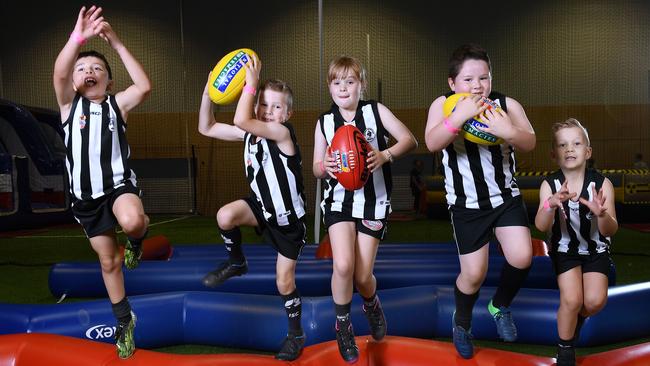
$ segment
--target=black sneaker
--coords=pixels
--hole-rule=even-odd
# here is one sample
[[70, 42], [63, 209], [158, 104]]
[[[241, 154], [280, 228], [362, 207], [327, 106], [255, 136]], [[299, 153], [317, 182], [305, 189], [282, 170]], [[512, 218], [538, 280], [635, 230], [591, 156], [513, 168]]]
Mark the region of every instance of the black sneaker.
[[508, 307], [500, 307], [498, 308], [494, 306], [492, 300], [488, 303], [488, 310], [494, 319], [499, 337], [506, 342], [515, 342], [518, 336], [517, 330], [513, 318], [511, 311]]
[[376, 297], [375, 305], [371, 307], [367, 308], [365, 304], [363, 306], [363, 310], [366, 317], [368, 321], [371, 332], [372, 337], [375, 341], [379, 341], [383, 339], [386, 334], [387, 330], [385, 318], [383, 310], [380, 301], [378, 297]]
[[571, 346], [562, 346], [558, 345], [557, 351], [556, 364], [558, 366], [576, 366], [576, 361], [575, 348]]
[[275, 356], [276, 359], [286, 361], [292, 361], [297, 359], [300, 355], [304, 346], [306, 338], [304, 332], [299, 335], [288, 334], [284, 341], [280, 350]]
[[205, 276], [202, 281], [205, 287], [216, 287], [224, 283], [228, 279], [234, 276], [240, 276], [247, 273], [248, 269], [246, 260], [241, 264], [233, 264], [228, 261], [225, 261], [220, 264], [218, 268], [212, 271]]
[[359, 355], [359, 350], [355, 342], [353, 328], [351, 322], [347, 321], [341, 324], [337, 321], [335, 326], [336, 332], [336, 338], [340, 354], [344, 360], [348, 363], [353, 363], [357, 362]]
[[462, 358], [469, 359], [473, 358], [473, 353], [474, 349], [472, 340], [474, 338], [470, 330], [465, 330], [462, 326], [456, 325], [455, 318], [455, 310], [452, 315], [452, 335], [453, 343], [458, 353]]
[[471, 359], [473, 356], [474, 347], [473, 349], [473, 336], [471, 331], [465, 330], [463, 327], [453, 324], [452, 335], [453, 343], [458, 353], [462, 358], [467, 359]]

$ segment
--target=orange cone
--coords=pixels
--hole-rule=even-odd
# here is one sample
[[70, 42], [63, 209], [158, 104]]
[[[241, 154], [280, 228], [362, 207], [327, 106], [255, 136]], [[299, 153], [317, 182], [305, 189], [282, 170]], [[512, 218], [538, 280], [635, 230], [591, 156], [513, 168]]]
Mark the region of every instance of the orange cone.
[[332, 257], [332, 253], [331, 244], [329, 238], [329, 237], [326, 233], [325, 235], [320, 242], [318, 247], [315, 253], [315, 257], [318, 259], [331, 259]]
[[547, 245], [544, 241], [540, 239], [532, 238], [532, 242], [533, 256], [548, 256], [548, 249]]

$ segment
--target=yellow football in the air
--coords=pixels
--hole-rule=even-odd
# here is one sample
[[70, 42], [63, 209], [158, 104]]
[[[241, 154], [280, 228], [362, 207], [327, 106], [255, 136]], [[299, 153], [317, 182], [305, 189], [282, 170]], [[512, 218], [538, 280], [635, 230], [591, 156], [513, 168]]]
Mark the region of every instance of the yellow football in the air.
[[221, 105], [229, 104], [237, 100], [245, 84], [246, 67], [243, 65], [248, 62], [252, 55], [257, 55], [250, 49], [242, 48], [233, 51], [224, 56], [217, 64], [214, 68], [211, 75], [208, 89], [210, 98], [215, 103]]

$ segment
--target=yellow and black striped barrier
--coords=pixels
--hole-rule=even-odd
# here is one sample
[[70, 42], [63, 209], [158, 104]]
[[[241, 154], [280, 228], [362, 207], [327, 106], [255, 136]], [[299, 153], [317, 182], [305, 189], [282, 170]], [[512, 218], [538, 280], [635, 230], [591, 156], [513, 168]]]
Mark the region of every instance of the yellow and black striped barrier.
[[[644, 169], [601, 169], [600, 172], [610, 179], [614, 187], [615, 193], [615, 199], [617, 203], [628, 205], [650, 205], [650, 170]], [[525, 202], [529, 205], [539, 205], [539, 187], [544, 177], [555, 172], [553, 171], [525, 171], [516, 173], [517, 181], [520, 190]], [[444, 187], [444, 177], [438, 175], [425, 178], [428, 187], [427, 198], [427, 203], [432, 204], [441, 204], [446, 205]]]

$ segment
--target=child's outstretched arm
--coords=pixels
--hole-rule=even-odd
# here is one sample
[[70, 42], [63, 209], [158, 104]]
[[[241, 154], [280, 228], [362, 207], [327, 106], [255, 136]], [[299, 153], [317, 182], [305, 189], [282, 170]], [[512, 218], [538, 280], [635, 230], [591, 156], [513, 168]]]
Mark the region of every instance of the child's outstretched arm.
[[531, 124], [528, 119], [524, 110], [520, 103], [511, 98], [507, 98], [508, 113], [501, 110], [486, 110], [483, 114], [485, 123], [488, 127], [485, 128], [477, 127], [481, 131], [487, 132], [504, 139], [508, 144], [513, 146], [518, 150], [524, 152], [530, 152], [535, 148], [536, 142], [536, 136]]
[[388, 132], [396, 141], [396, 143], [383, 151], [374, 150], [369, 153], [368, 164], [368, 168], [373, 172], [387, 162], [391, 162], [396, 159], [406, 154], [417, 147], [417, 141], [411, 132], [387, 107], [380, 103], [376, 104], [384, 127]]
[[583, 197], [580, 197], [580, 203], [588, 207], [593, 214], [597, 217], [599, 232], [603, 235], [608, 237], [612, 236], [617, 232], [618, 226], [615, 209], [614, 198], [614, 192], [613, 184], [606, 177], [600, 190], [596, 191], [595, 187], [592, 187], [593, 200], [590, 201]]
[[115, 94], [115, 98], [124, 119], [126, 120], [128, 113], [148, 97], [152, 88], [150, 80], [141, 64], [135, 58], [125, 46], [107, 21], [102, 21], [98, 27], [98, 35], [108, 43], [119, 55], [133, 83], [133, 84], [121, 92]]
[[99, 24], [103, 21], [102, 12], [102, 8], [93, 6], [88, 9], [82, 7], [79, 12], [77, 21], [70, 37], [60, 52], [55, 62], [53, 74], [53, 82], [56, 96], [61, 112], [62, 120], [66, 119], [76, 92], [73, 85], [72, 76], [73, 69], [80, 49], [86, 41], [99, 33], [98, 28]]
[[[289, 129], [284, 126], [280, 123], [269, 123], [258, 120], [253, 114], [255, 95], [245, 89], [250, 88], [257, 89], [261, 67], [261, 61], [254, 55], [252, 55], [250, 61], [245, 64], [246, 70], [246, 88], [243, 90], [238, 103], [234, 119], [235, 125], [245, 131], [257, 136], [276, 141], [279, 144], [289, 142], [291, 138]], [[287, 118], [291, 115], [289, 111]], [[263, 100], [259, 102], [265, 103]]]
[[235, 126], [228, 124], [216, 122], [213, 111], [213, 104], [209, 96], [208, 90], [210, 81], [210, 73], [202, 95], [201, 103], [199, 113], [198, 131], [203, 135], [227, 141], [242, 141], [246, 132]]

